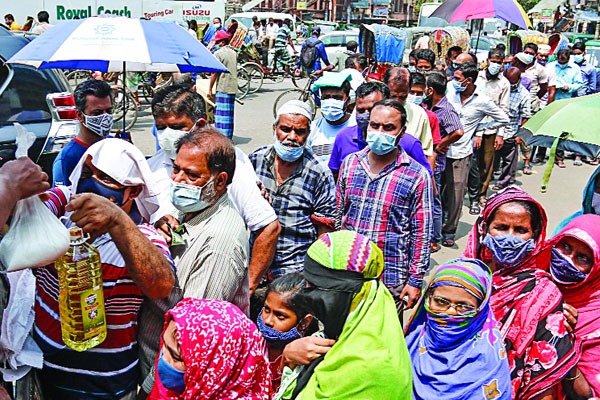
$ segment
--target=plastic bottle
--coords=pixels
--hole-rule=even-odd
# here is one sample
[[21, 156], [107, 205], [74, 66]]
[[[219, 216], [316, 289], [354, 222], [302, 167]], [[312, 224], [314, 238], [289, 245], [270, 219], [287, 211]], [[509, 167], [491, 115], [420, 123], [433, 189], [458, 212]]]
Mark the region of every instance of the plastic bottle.
[[70, 246], [66, 254], [55, 262], [58, 273], [60, 290], [59, 303], [62, 337], [65, 344], [76, 351], [84, 351], [98, 345], [104, 341], [107, 333], [106, 325], [102, 273], [102, 267], [98, 250], [86, 242], [82, 231], [79, 227], [70, 228]]

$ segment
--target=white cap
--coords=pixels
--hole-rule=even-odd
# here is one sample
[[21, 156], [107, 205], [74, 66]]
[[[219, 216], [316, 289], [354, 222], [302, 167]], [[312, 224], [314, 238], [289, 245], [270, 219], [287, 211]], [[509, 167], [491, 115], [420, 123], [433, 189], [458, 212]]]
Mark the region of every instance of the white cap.
[[550, 53], [551, 49], [551, 48], [549, 45], [545, 44], [540, 44], [538, 47], [538, 53], [541, 54], [546, 55]]
[[301, 115], [305, 116], [311, 123], [313, 116], [309, 105], [306, 103], [299, 100], [290, 100], [280, 107], [277, 112], [277, 118], [284, 114]]

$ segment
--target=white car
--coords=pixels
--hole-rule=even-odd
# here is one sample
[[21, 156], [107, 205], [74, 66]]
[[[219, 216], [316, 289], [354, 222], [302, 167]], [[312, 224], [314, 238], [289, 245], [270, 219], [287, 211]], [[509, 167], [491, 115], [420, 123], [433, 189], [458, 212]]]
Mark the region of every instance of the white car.
[[335, 31], [322, 36], [319, 38], [325, 46], [326, 52], [329, 59], [331, 62], [335, 57], [335, 53], [342, 52], [346, 50], [346, 44], [350, 41], [359, 41], [359, 29], [352, 29], [354, 30], [340, 31]]

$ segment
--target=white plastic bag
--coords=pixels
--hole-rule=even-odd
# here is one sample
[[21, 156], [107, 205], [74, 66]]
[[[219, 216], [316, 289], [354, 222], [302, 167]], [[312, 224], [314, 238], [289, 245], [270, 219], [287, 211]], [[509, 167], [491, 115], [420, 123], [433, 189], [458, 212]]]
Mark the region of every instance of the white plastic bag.
[[[24, 268], [47, 265], [64, 255], [70, 246], [70, 233], [59, 220], [43, 203], [37, 195], [17, 202], [13, 219], [9, 230], [0, 242], [0, 260], [10, 273]], [[16, 154], [17, 158], [27, 155], [27, 151], [35, 139], [35, 135], [16, 123], [15, 124], [17, 131], [17, 149]]]

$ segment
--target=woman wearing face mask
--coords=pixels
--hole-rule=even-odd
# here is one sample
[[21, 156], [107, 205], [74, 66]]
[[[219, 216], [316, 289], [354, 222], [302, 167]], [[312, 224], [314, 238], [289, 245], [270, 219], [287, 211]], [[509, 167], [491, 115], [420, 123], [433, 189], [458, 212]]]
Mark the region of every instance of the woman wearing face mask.
[[418, 400], [428, 400], [437, 398], [450, 399], [511, 399], [511, 383], [509, 367], [504, 346], [489, 302], [492, 289], [492, 278], [490, 270], [481, 260], [460, 258], [442, 265], [431, 280], [426, 292], [406, 328], [405, 333], [413, 368], [413, 399]]
[[153, 400], [193, 400], [200, 399], [223, 400], [231, 399], [254, 400], [266, 400], [270, 398], [271, 386], [271, 376], [266, 351], [266, 344], [256, 327], [237, 307], [226, 301], [189, 298], [185, 298], [166, 314], [164, 328], [161, 338], [161, 349], [155, 363], [156, 378], [154, 388], [148, 399]]
[[304, 336], [314, 333], [316, 320], [302, 307], [297, 302], [297, 296], [300, 290], [306, 287], [306, 281], [300, 273], [291, 273], [280, 277], [271, 282], [267, 288], [264, 306], [257, 319], [257, 327], [267, 342], [273, 380], [273, 390], [277, 390], [281, 377], [281, 372], [284, 358], [283, 353], [285, 346], [289, 343]]
[[337, 341], [326, 354], [313, 361], [308, 367], [292, 372], [286, 369], [276, 399], [377, 399], [402, 400], [409, 399], [412, 390], [410, 361], [397, 315], [394, 300], [380, 279], [384, 265], [382, 251], [367, 237], [355, 232], [343, 230], [326, 234], [312, 245], [307, 252], [303, 274], [309, 284], [300, 294], [298, 299], [324, 326], [324, 335]]
[[500, 325], [500, 331], [506, 347], [511, 373], [513, 399], [550, 400], [557, 385], [566, 377], [572, 377], [579, 355], [572, 336], [567, 333], [562, 295], [547, 273], [537, 268], [538, 258], [544, 242], [547, 219], [542, 206], [520, 188], [513, 185], [491, 196], [472, 230], [464, 256], [479, 259], [487, 263], [493, 272], [493, 290], [490, 302], [494, 314]]
[[600, 312], [600, 215], [586, 214], [577, 217], [567, 224], [557, 235], [547, 242], [545, 255], [550, 259], [545, 266], [564, 296], [565, 301], [571, 306], [577, 308], [578, 316], [574, 331], [577, 343], [581, 348], [581, 357], [578, 364], [579, 369], [574, 379], [564, 380], [562, 384], [565, 389], [572, 385], [578, 393], [582, 393], [586, 397], [600, 397], [600, 385], [596, 378], [600, 373], [600, 334], [600, 323], [598, 319]]

